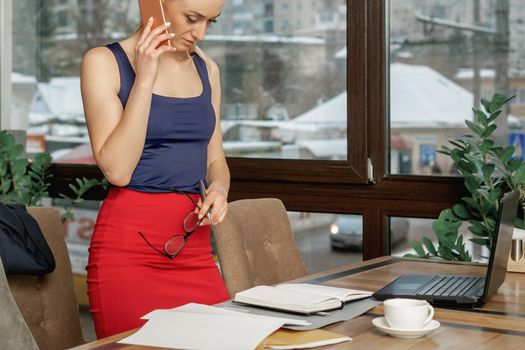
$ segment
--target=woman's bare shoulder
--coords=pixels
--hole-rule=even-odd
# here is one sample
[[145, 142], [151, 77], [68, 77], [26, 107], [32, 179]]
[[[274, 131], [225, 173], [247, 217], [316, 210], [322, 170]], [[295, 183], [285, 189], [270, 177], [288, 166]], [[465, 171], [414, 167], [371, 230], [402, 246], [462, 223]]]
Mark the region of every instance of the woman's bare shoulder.
[[98, 90], [108, 88], [117, 93], [120, 85], [119, 71], [118, 64], [114, 55], [108, 47], [96, 47], [87, 51], [83, 57], [81, 71], [81, 78], [83, 89], [94, 91], [93, 89]]
[[116, 66], [116, 60], [113, 54], [108, 47], [96, 47], [87, 51], [84, 55], [82, 63], [84, 69], [102, 69], [107, 70], [107, 68]]

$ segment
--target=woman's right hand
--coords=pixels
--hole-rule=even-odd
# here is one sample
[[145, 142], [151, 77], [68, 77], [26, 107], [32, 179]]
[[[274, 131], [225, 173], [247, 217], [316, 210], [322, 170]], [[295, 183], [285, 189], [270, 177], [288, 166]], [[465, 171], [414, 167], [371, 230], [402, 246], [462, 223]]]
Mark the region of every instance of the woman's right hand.
[[175, 51], [174, 47], [166, 45], [160, 45], [161, 42], [171, 39], [176, 35], [172, 33], [164, 33], [169, 28], [170, 24], [169, 22], [156, 27], [155, 29], [152, 29], [153, 19], [154, 18], [150, 17], [135, 48], [135, 60], [137, 80], [149, 84], [153, 85], [157, 76], [159, 65], [159, 57], [166, 52]]

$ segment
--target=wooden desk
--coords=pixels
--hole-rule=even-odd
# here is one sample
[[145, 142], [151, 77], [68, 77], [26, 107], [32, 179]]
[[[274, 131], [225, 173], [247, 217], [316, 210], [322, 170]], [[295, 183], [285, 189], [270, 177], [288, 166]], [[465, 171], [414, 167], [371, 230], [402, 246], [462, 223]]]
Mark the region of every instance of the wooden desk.
[[[321, 349], [400, 349], [466, 349], [470, 350], [489, 349], [525, 349], [525, 274], [508, 272], [504, 283], [494, 297], [480, 309], [459, 310], [436, 308], [435, 319], [441, 322], [441, 327], [430, 335], [417, 339], [400, 339], [391, 337], [382, 333], [373, 326], [371, 321], [383, 313], [382, 304], [376, 307], [366, 314], [346, 322], [337, 323], [324, 328], [353, 337], [353, 342], [317, 348]], [[485, 275], [485, 267], [471, 264], [453, 264], [387, 257], [383, 257], [364, 262], [350, 265], [303, 278], [296, 281], [307, 281], [332, 286], [371, 290], [377, 290], [402, 274], [420, 273], [425, 274], [460, 274]], [[155, 348], [117, 344], [116, 341], [132, 333], [131, 331], [74, 348], [78, 350], [95, 349], [99, 350], [124, 349], [153, 349]]]

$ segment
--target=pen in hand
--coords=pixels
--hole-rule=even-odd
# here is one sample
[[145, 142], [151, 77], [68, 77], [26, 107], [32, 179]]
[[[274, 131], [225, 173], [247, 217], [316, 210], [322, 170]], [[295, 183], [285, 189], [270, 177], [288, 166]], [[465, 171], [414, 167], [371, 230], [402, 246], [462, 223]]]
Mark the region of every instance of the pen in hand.
[[[206, 188], [202, 180], [199, 180], [199, 190], [202, 204], [204, 202], [206, 198]], [[211, 219], [211, 205], [210, 208], [207, 210], [206, 215], [209, 218], [207, 219]]]

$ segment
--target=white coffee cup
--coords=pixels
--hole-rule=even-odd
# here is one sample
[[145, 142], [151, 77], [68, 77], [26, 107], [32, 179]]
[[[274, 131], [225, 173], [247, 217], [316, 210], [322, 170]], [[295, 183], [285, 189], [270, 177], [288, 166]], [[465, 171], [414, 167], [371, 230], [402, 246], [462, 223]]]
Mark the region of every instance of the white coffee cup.
[[432, 319], [434, 315], [434, 309], [426, 300], [421, 300], [398, 298], [385, 300], [383, 304], [385, 318], [390, 327], [396, 329], [405, 329], [416, 330], [421, 329], [427, 325]]

